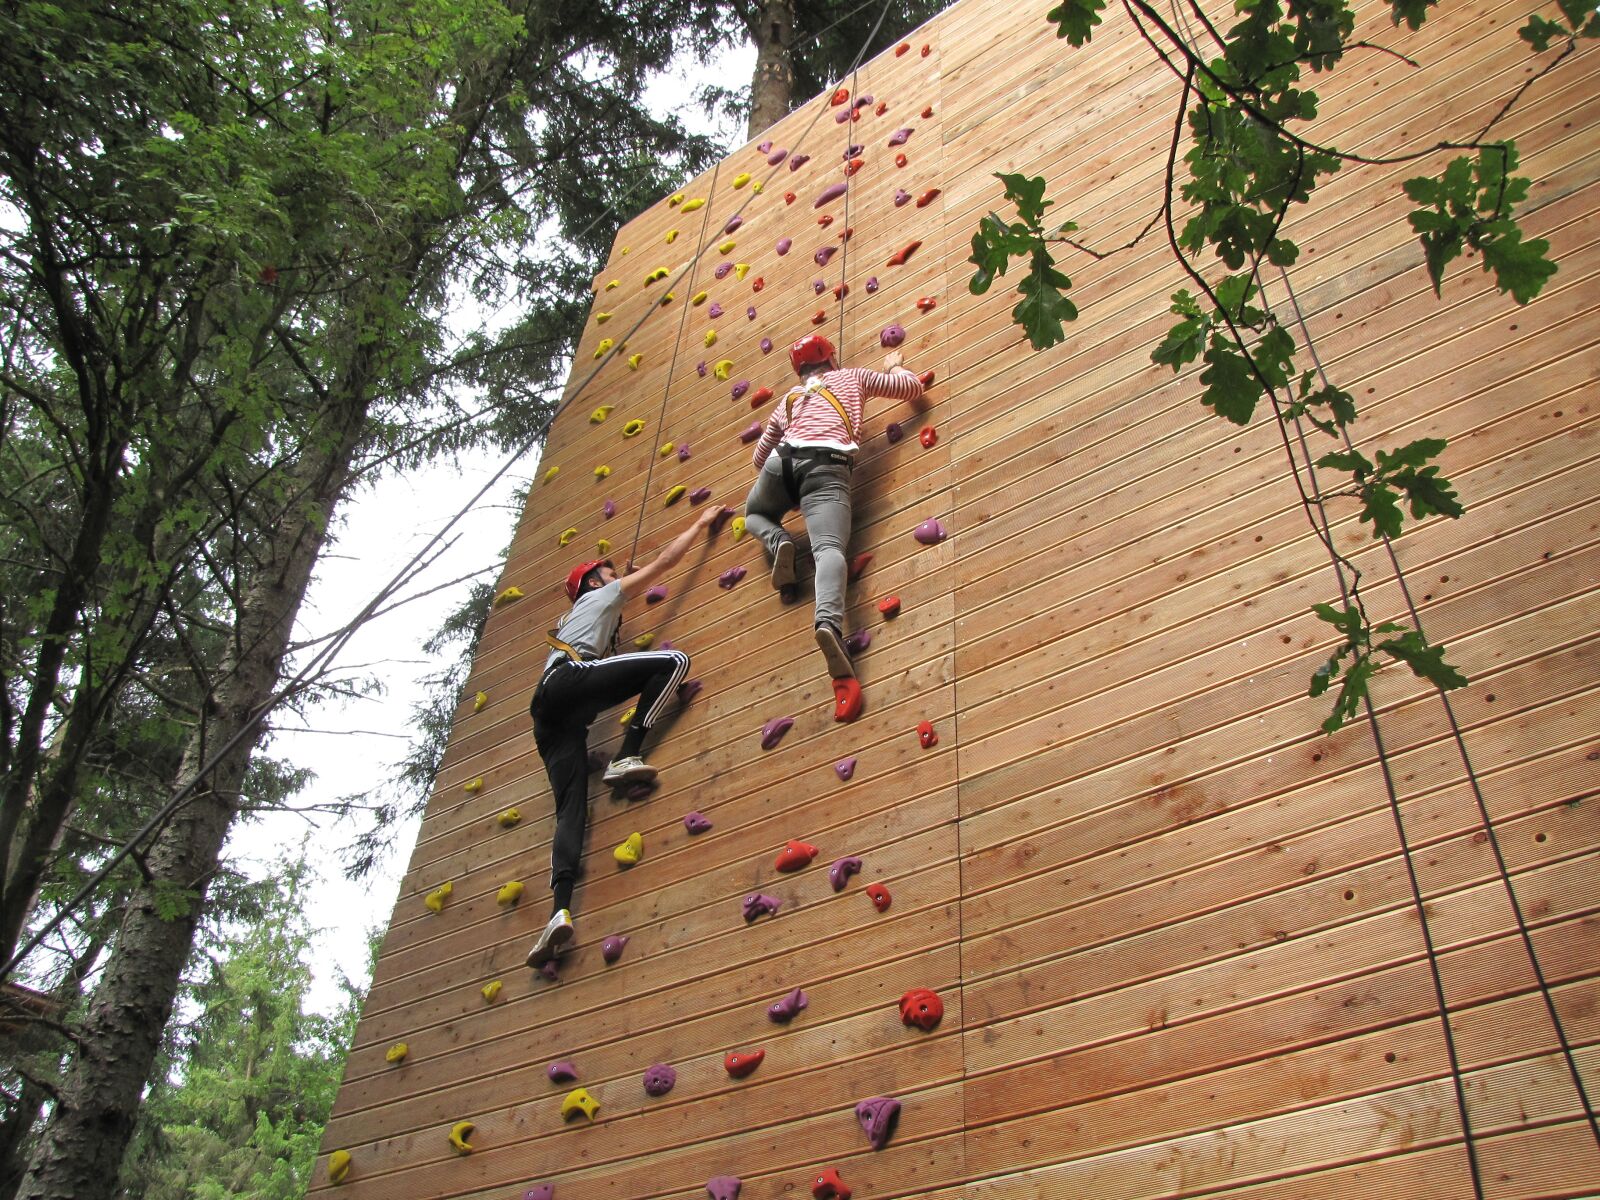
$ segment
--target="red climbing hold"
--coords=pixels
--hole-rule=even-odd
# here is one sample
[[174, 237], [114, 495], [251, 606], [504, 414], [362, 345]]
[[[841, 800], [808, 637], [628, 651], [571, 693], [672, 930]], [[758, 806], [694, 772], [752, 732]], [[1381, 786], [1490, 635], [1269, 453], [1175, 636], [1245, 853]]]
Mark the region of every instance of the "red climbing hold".
[[886, 101], [880, 101], [874, 109], [875, 114], [881, 116], [887, 111], [887, 105]]
[[898, 168], [904, 168], [908, 162], [907, 156], [903, 153], [897, 153], [894, 160], [895, 164]]
[[920, 114], [922, 119], [931, 119], [934, 114], [934, 110], [932, 104], [924, 107]]
[[911, 47], [908, 42], [901, 42], [895, 49], [894, 53], [897, 57], [905, 54]]
[[935, 428], [931, 425], [922, 427], [919, 433], [919, 441], [924, 448], [932, 448], [938, 440], [938, 436]]
[[784, 198], [786, 205], [792, 205], [797, 198], [795, 193], [791, 191], [786, 191], [784, 194]]
[[832, 224], [834, 217], [830, 214], [824, 214], [817, 218], [817, 224], [822, 227], [826, 227]]
[[851, 112], [849, 118], [852, 123], [859, 122], [860, 118], [860, 111], [858, 109]]
[[901, 602], [898, 596], [891, 595], [880, 601], [877, 606], [879, 612], [887, 619], [892, 619], [898, 616], [901, 608]]
[[941, 998], [931, 989], [916, 988], [905, 993], [900, 1003], [900, 1012], [903, 1023], [909, 1026], [914, 1025], [926, 1031], [930, 1031], [937, 1026], [945, 1012]]
[[764, 1058], [765, 1052], [763, 1048], [749, 1051], [731, 1052], [725, 1056], [724, 1064], [727, 1074], [734, 1078], [744, 1078], [753, 1072], [760, 1064]]
[[930, 188], [923, 193], [916, 201], [916, 206], [920, 208], [928, 205], [941, 194], [941, 189], [935, 188]]
[[925, 296], [920, 298], [916, 302], [916, 307], [923, 312], [928, 312], [934, 309], [937, 304], [937, 298], [930, 296]]
[[874, 555], [870, 552], [863, 552], [853, 557], [848, 564], [848, 582], [854, 582], [858, 580], [873, 560]]
[[774, 864], [777, 871], [790, 872], [802, 869], [812, 861], [818, 852], [816, 847], [802, 841], [789, 840], [783, 850], [779, 852]]
[[758, 293], [764, 289], [764, 277], [758, 277], [752, 282], [752, 291]]
[[852, 1192], [839, 1175], [837, 1168], [830, 1167], [817, 1175], [813, 1180], [811, 1189], [814, 1200], [850, 1200]]
[[920, 744], [924, 749], [931, 748], [938, 744], [938, 736], [929, 720], [923, 720], [918, 725], [916, 730]]
[[887, 911], [891, 904], [891, 897], [887, 888], [879, 882], [867, 885], [865, 891], [869, 899], [878, 912]]
[[850, 94], [848, 88], [840, 87], [834, 93], [830, 102], [831, 106], [838, 106], [846, 103], [849, 99]]
[[762, 386], [755, 391], [751, 396], [750, 403], [753, 409], [761, 407], [764, 403], [772, 399], [774, 394], [771, 388], [766, 386]]
[[845, 174], [847, 177], [852, 176], [864, 165], [864, 159], [860, 157], [856, 157], [849, 160], [845, 168]]
[[858, 719], [863, 710], [863, 694], [858, 680], [854, 677], [834, 678], [832, 682], [836, 702], [834, 716], [836, 722], [849, 723]]
[[812, 325], [822, 325], [828, 320], [827, 313], [823, 310], [818, 310], [811, 320]]
[[931, 52], [931, 44], [926, 44], [921, 48], [920, 56], [925, 58], [929, 56]]
[[892, 266], [904, 265], [922, 244], [920, 239], [909, 243], [889, 259], [887, 265]]
[[930, 388], [933, 384], [935, 380], [935, 373], [932, 369], [919, 374], [919, 379], [924, 389]]
[[837, 300], [842, 300], [844, 296], [848, 294], [850, 286], [846, 283], [842, 283], [833, 287], [832, 292]]
[[853, 227], [847, 227], [842, 231], [836, 235], [841, 242], [846, 242], [853, 237]]

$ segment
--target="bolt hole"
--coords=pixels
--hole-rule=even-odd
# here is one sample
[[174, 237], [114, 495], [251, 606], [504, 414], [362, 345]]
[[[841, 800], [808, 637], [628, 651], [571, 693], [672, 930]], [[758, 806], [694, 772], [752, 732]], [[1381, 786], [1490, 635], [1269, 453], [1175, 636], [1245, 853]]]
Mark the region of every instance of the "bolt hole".
[[1545, 832], [1541, 832], [1536, 834], [1534, 839], [1536, 843], [1540, 843], [1541, 844], [1547, 841], [1548, 836]]
[[1397, 1060], [1397, 1055], [1393, 1052], [1387, 1052], [1384, 1057], [1386, 1063], [1394, 1064]]
[[1346, 901], [1350, 901], [1354, 900], [1356, 894], [1353, 890], [1347, 889], [1344, 893], [1344, 898]]

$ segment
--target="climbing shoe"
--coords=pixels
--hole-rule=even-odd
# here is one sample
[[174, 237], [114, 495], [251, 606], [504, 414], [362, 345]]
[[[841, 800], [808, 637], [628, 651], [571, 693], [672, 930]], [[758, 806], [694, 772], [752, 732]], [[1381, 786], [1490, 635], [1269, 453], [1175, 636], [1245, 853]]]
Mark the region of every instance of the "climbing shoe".
[[562, 947], [573, 938], [574, 928], [570, 913], [567, 909], [560, 909], [554, 913], [527, 956], [527, 964], [530, 968], [539, 969], [556, 957]]
[[603, 776], [603, 782], [611, 787], [652, 780], [657, 776], [657, 770], [637, 756], [629, 756], [612, 761], [608, 766]]
[[839, 630], [824, 620], [815, 626], [815, 639], [825, 658], [831, 676], [836, 679], [853, 678], [855, 674], [851, 659], [843, 644]]
[[784, 533], [773, 554], [773, 563], [771, 571], [771, 580], [774, 588], [780, 589], [793, 585], [796, 579], [795, 570], [796, 547], [792, 537]]

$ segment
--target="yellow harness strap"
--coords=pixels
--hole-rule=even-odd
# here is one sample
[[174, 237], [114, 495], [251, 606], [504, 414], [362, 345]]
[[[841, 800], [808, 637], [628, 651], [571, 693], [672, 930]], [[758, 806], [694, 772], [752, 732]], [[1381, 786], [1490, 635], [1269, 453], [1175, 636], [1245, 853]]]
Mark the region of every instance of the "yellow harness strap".
[[[847, 436], [854, 442], [855, 430], [846, 409], [834, 393], [824, 386], [820, 385], [814, 389], [802, 390], [799, 394], [803, 396], [815, 393], [820, 395], [830, 403], [842, 421]], [[796, 393], [792, 391], [785, 397], [786, 419], [792, 424]]]

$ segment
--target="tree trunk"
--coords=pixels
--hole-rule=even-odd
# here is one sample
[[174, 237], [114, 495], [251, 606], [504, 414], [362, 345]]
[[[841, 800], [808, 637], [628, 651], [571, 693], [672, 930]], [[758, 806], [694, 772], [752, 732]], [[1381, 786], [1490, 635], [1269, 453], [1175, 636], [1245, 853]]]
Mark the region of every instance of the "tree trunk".
[[[142, 1093], [173, 1006], [209, 884], [217, 869], [249, 761], [260, 735], [246, 735], [213, 769], [152, 845], [146, 860], [151, 879], [133, 894], [116, 946], [80, 1030], [77, 1053], [18, 1194], [24, 1200], [97, 1200], [113, 1196]], [[206, 719], [185, 753], [179, 783], [191, 781], [205, 760], [252, 720], [274, 693], [296, 615], [326, 535], [328, 517], [349, 476], [349, 466], [363, 428], [366, 402], [355, 400], [329, 410], [339, 424], [308, 440], [304, 456], [287, 481], [285, 509], [262, 543], [260, 572], [242, 600], [234, 635], [235, 651], [207, 708]], [[346, 397], [364, 397], [368, 391], [362, 369], [340, 389]]]
[[758, 54], [752, 82], [751, 107], [747, 135], [751, 139], [789, 113], [791, 107], [794, 73], [791, 50], [795, 16], [793, 0], [762, 0], [759, 17], [752, 31]]

